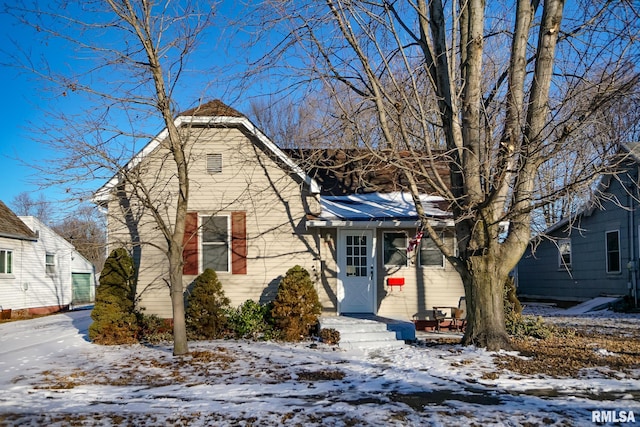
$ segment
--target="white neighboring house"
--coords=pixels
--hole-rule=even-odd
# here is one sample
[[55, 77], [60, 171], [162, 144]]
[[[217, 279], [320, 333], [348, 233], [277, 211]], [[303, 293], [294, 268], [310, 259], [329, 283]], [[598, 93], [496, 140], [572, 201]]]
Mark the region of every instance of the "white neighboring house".
[[14, 312], [23, 310], [33, 314], [45, 314], [70, 308], [75, 305], [92, 303], [95, 298], [95, 277], [93, 265], [76, 250], [74, 246], [36, 218], [30, 216], [18, 217], [0, 201], [0, 304], [6, 317], [8, 309]]

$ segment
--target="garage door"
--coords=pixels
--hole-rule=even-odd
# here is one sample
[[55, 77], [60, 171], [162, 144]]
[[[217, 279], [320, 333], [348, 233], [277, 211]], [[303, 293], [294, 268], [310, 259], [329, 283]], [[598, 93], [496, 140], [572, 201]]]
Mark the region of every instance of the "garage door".
[[91, 273], [72, 273], [72, 302], [74, 305], [81, 304], [85, 304], [93, 302], [92, 294], [91, 277]]

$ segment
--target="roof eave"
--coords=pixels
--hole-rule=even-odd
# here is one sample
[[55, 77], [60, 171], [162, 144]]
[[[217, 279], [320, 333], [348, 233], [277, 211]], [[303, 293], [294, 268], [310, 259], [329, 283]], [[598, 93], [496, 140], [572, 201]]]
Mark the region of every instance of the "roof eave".
[[[306, 228], [363, 228], [367, 229], [374, 228], [412, 228], [420, 226], [420, 219], [389, 219], [385, 220], [377, 219], [365, 220], [356, 219], [352, 220], [346, 219], [315, 219], [306, 221]], [[432, 227], [452, 227], [455, 225], [453, 219], [437, 218], [433, 218], [428, 220]]]
[[1, 233], [0, 231], [0, 237], [18, 240], [31, 241], [35, 242], [38, 241], [38, 238], [34, 236], [30, 236], [20, 235], [8, 233]]

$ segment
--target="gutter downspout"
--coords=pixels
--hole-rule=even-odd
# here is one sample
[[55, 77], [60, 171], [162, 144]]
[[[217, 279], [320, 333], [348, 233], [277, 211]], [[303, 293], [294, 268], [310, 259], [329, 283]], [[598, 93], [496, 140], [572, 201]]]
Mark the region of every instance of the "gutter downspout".
[[[630, 254], [630, 260], [628, 266], [630, 278], [630, 282], [628, 283], [628, 287], [633, 293], [636, 300], [636, 304], [637, 306], [636, 287], [637, 286], [636, 273], [637, 269], [635, 251], [635, 241], [634, 237], [635, 233], [635, 223], [634, 218], [635, 214], [634, 209], [634, 200], [636, 191], [633, 191], [633, 187], [628, 189], [627, 199], [628, 197], [628, 227], [629, 229], [627, 234]], [[636, 186], [633, 182], [632, 186]]]
[[636, 176], [634, 177], [627, 173], [630, 180], [628, 188], [626, 181], [623, 186], [627, 193], [627, 203], [628, 217], [627, 221], [628, 231], [627, 236], [629, 248], [629, 261], [628, 265], [629, 279], [627, 283], [627, 287], [632, 294], [634, 301], [634, 307], [638, 308], [637, 283], [637, 277], [638, 263], [640, 260], [636, 259], [636, 241], [640, 242], [640, 229], [639, 231], [638, 240], [636, 240], [635, 207], [635, 201], [638, 196], [638, 180], [640, 177], [640, 167], [636, 167]]

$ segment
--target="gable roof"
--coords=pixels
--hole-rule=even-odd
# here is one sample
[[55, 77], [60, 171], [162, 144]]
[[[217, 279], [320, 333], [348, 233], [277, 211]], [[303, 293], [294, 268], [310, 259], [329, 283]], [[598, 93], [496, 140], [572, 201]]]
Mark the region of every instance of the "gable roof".
[[243, 114], [221, 102], [220, 100], [216, 99], [187, 110], [179, 114], [179, 116], [218, 117], [245, 117]]
[[0, 200], [0, 237], [22, 240], [37, 241], [37, 235], [22, 221]]
[[[541, 234], [550, 234], [572, 224], [575, 219], [584, 216], [589, 216], [593, 214], [598, 205], [598, 200], [610, 187], [616, 173], [607, 173], [599, 177], [597, 181], [595, 192], [587, 202], [575, 212], [571, 213], [567, 216], [562, 218], [555, 223], [546, 228]], [[619, 144], [618, 156], [615, 164], [617, 168], [627, 169], [633, 163], [640, 165], [640, 142], [628, 142]], [[532, 236], [532, 240], [540, 236]], [[632, 162], [627, 162], [628, 159]]]
[[[356, 194], [405, 192], [410, 190], [408, 182], [399, 163], [408, 163], [422, 161], [411, 157], [414, 155], [410, 151], [391, 152], [387, 150], [381, 150], [375, 154], [368, 149], [292, 149], [284, 150], [288, 155], [297, 161], [321, 186], [321, 196], [340, 196]], [[450, 185], [449, 170], [447, 165], [443, 162], [437, 162], [437, 170], [433, 173], [438, 175], [446, 187]], [[423, 194], [434, 194], [435, 190], [427, 183], [425, 179], [418, 176], [418, 189]], [[393, 161], [386, 159], [393, 156], [397, 160]]]
[[[246, 117], [234, 109], [216, 99], [180, 113], [173, 122], [178, 129], [183, 125], [196, 126], [225, 127], [237, 127], [256, 143], [262, 145], [267, 152], [271, 154], [284, 165], [289, 168], [307, 185], [312, 193], [319, 193], [320, 189], [316, 181], [312, 178], [296, 163], [288, 156]], [[126, 164], [122, 169], [126, 171], [134, 168], [152, 152], [169, 136], [166, 127]], [[120, 181], [119, 174], [115, 174], [110, 180], [97, 190], [93, 199], [98, 203], [107, 202], [110, 192]]]

